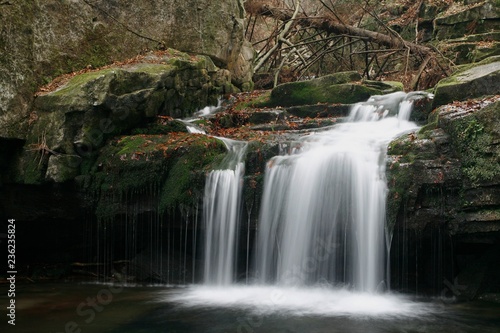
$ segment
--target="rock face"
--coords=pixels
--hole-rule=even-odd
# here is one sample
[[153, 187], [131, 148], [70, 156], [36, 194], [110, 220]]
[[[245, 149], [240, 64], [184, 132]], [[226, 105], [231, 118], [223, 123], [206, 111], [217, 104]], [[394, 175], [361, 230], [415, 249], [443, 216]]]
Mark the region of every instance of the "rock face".
[[[412, 281], [413, 287], [425, 285], [435, 293], [440, 291], [442, 280], [453, 281], [453, 276], [458, 276], [458, 283], [466, 288], [454, 296], [468, 299], [476, 297], [480, 294], [491, 292], [498, 287], [491, 280], [500, 275], [496, 263], [500, 257], [495, 249], [500, 231], [500, 124], [500, 96], [442, 106], [434, 111], [428, 124], [417, 133], [406, 135], [391, 143], [388, 150], [389, 220], [394, 231], [395, 252], [413, 250], [420, 259], [412, 265], [420, 269], [408, 275], [425, 276], [430, 280]], [[431, 271], [432, 258], [437, 258], [443, 266], [441, 272]], [[482, 277], [470, 278], [474, 271], [483, 271]], [[449, 262], [455, 256], [459, 267], [454, 267]]]
[[500, 94], [500, 86], [498, 83], [500, 80], [500, 56], [495, 56], [474, 64], [466, 65], [461, 66], [455, 73], [448, 78], [442, 80], [435, 86], [435, 97], [434, 106], [444, 105], [456, 101], [462, 101], [469, 98], [476, 98], [482, 96]]
[[394, 288], [415, 290], [467, 300], [498, 292], [500, 273], [497, 263], [500, 259], [498, 248], [500, 231], [500, 108], [499, 57], [490, 57], [476, 64], [461, 66], [456, 73], [438, 83], [435, 89], [434, 105], [438, 107], [429, 115], [427, 123], [420, 131], [403, 136], [389, 144], [387, 172], [389, 190], [388, 199], [388, 216], [389, 228], [392, 232], [391, 260], [393, 273], [392, 280]]
[[487, 1], [469, 1], [465, 4], [457, 3], [453, 5], [446, 11], [439, 14], [434, 21], [434, 31], [435, 35], [438, 39], [453, 38], [461, 37], [467, 34], [476, 33], [483, 33], [498, 30], [499, 26], [500, 12], [500, 8], [496, 0], [489, 0]]
[[49, 1], [37, 2], [22, 0], [0, 4], [0, 86], [0, 136], [22, 139], [27, 125], [26, 119], [33, 94], [38, 86], [57, 75], [91, 66], [99, 67], [117, 60], [130, 58], [144, 51], [167, 47], [209, 56], [219, 66], [231, 70], [233, 83], [244, 88], [251, 88], [251, 62], [254, 52], [244, 41], [244, 12], [242, 1], [184, 1], [160, 0], [137, 3], [132, 1]]
[[498, 1], [492, 0], [484, 1], [470, 0], [468, 1], [456, 1], [450, 2], [424, 1], [420, 7], [419, 24], [420, 33], [425, 41], [435, 39], [437, 47], [444, 55], [456, 64], [465, 64], [480, 61], [488, 57], [500, 54], [500, 40], [498, 32], [500, 28], [500, 7]]

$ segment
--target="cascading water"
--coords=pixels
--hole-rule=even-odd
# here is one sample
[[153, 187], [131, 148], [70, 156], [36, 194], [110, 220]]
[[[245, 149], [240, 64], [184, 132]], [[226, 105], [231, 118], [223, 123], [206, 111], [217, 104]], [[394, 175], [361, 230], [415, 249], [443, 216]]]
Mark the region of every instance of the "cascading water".
[[313, 133], [300, 139], [289, 154], [277, 156], [268, 161], [255, 247], [254, 266], [251, 274], [255, 284], [243, 286], [235, 284], [234, 269], [238, 227], [240, 181], [242, 169], [237, 167], [214, 171], [207, 178], [204, 210], [206, 231], [205, 264], [205, 285], [193, 287], [169, 298], [187, 306], [216, 306], [234, 308], [244, 308], [257, 313], [283, 312], [304, 315], [419, 316], [428, 310], [418, 304], [388, 293], [378, 293], [386, 288], [388, 240], [385, 230], [385, 211], [387, 188], [385, 176], [386, 148], [389, 141], [398, 135], [417, 128], [415, 123], [408, 121], [414, 99], [418, 99], [419, 95], [400, 93], [376, 96], [365, 102], [354, 106], [346, 122], [324, 131]]
[[237, 235], [241, 210], [241, 201], [242, 179], [244, 168], [243, 158], [246, 150], [246, 143], [220, 138], [225, 143], [228, 150], [228, 154], [222, 163], [221, 169], [212, 171], [207, 177], [205, 188], [203, 214], [203, 218], [206, 232], [204, 280], [206, 284], [227, 285], [234, 281], [236, 262]]
[[258, 282], [288, 285], [308, 285], [322, 283], [346, 285], [357, 291], [375, 292], [384, 285], [386, 252], [385, 243], [385, 206], [386, 202], [385, 153], [388, 142], [398, 134], [416, 127], [414, 123], [408, 121], [412, 103], [403, 92], [382, 96], [375, 96], [365, 103], [360, 103], [353, 107], [347, 123], [343, 123], [328, 131], [312, 134], [300, 140], [301, 148], [296, 154], [275, 157], [267, 165], [262, 207], [260, 215], [255, 269]]

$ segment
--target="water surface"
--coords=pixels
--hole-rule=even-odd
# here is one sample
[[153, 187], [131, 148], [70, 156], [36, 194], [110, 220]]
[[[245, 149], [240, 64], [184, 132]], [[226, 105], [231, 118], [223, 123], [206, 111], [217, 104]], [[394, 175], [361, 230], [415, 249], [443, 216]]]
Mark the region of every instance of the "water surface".
[[[377, 303], [377, 297], [371, 298], [362, 294], [351, 294], [341, 290], [325, 292], [320, 287], [307, 290], [288, 290], [279, 288], [234, 286], [230, 288], [218, 290], [201, 286], [177, 288], [163, 286], [129, 287], [110, 289], [111, 285], [65, 283], [61, 284], [41, 284], [19, 285], [16, 300], [17, 308], [16, 327], [9, 326], [1, 332], [31, 333], [36, 332], [65, 332], [65, 326], [72, 322], [83, 333], [205, 333], [242, 332], [277, 333], [333, 333], [340, 332], [395, 333], [446, 332], [455, 333], [489, 333], [500, 332], [500, 304], [479, 301], [453, 304], [445, 300], [417, 300], [409, 296], [387, 295]], [[96, 299], [99, 294], [104, 303], [94, 311], [94, 317], [90, 315], [92, 306], [80, 306], [90, 299]], [[111, 299], [106, 299], [107, 291], [113, 290]], [[6, 296], [2, 296], [2, 305], [6, 300]], [[378, 304], [380, 310], [371, 307]], [[79, 305], [81, 312], [77, 313]]]

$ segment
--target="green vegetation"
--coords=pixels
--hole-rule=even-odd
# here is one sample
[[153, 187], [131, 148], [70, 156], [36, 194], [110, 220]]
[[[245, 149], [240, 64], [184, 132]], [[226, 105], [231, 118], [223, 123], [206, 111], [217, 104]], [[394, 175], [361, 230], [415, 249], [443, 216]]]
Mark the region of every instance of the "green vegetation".
[[476, 185], [498, 179], [500, 172], [500, 149], [497, 143], [500, 137], [498, 126], [498, 121], [500, 118], [500, 102], [496, 102], [480, 110], [463, 117], [443, 124], [447, 133], [449, 133], [453, 143], [453, 148], [462, 161], [462, 169], [463, 173], [469, 180], [471, 184]]
[[126, 203], [123, 198], [133, 198], [144, 189], [157, 188], [160, 194], [158, 200], [160, 214], [179, 205], [193, 206], [199, 201], [204, 187], [205, 173], [215, 167], [223, 158], [226, 152], [225, 147], [222, 142], [210, 137], [185, 133], [172, 133], [168, 135], [138, 135], [122, 137], [107, 144], [101, 151], [99, 156], [90, 172], [92, 180], [89, 190], [93, 193], [97, 206], [96, 213], [99, 218], [111, 217], [120, 213]]

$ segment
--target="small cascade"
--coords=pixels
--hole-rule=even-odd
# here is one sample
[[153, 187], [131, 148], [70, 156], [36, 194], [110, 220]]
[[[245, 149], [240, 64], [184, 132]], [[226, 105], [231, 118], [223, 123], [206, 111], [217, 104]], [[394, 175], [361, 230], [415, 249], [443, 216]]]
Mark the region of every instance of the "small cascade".
[[303, 138], [300, 151], [294, 154], [274, 157], [268, 164], [266, 172], [262, 206], [260, 214], [256, 248], [255, 274], [259, 283], [297, 286], [323, 284], [343, 285], [357, 291], [374, 292], [385, 288], [387, 255], [385, 227], [385, 210], [387, 189], [385, 175], [385, 157], [387, 145], [392, 138], [417, 127], [414, 123], [408, 121], [413, 103], [404, 92], [375, 97], [354, 106], [347, 122], [327, 131], [313, 134]]
[[196, 134], [205, 134], [207, 133], [203, 130], [197, 127], [189, 125], [187, 125], [186, 128], [189, 133]]
[[204, 280], [205, 284], [218, 285], [228, 285], [234, 281], [236, 262], [237, 237], [239, 229], [239, 223], [241, 215], [241, 205], [242, 179], [244, 172], [244, 159], [247, 143], [222, 138], [218, 138], [225, 143], [229, 153], [223, 161], [220, 169], [211, 171], [207, 178], [205, 188], [203, 212], [203, 220], [206, 234], [205, 239], [205, 257]]
[[201, 109], [194, 113], [195, 116], [198, 117], [202, 117], [210, 115], [214, 113], [220, 109], [222, 104], [222, 98], [219, 98], [216, 106], [207, 106]]

